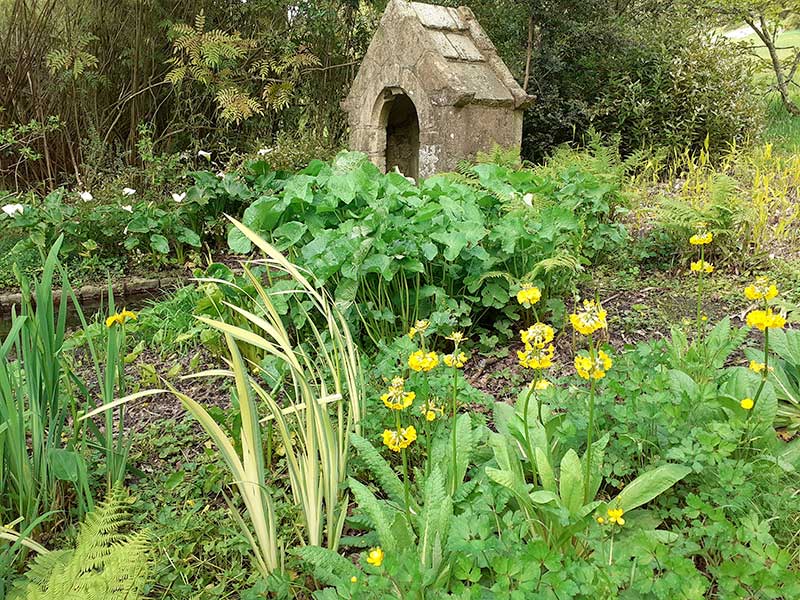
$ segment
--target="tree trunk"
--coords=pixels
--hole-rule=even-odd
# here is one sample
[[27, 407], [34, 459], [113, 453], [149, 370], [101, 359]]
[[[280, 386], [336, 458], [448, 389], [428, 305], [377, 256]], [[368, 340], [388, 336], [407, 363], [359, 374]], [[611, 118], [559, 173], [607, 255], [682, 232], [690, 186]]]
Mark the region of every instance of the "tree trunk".
[[[766, 21], [763, 15], [759, 15], [759, 22], [757, 25], [754, 19], [745, 19], [746, 22], [757, 35], [764, 44], [768, 50], [773, 70], [776, 77], [776, 86], [781, 97], [782, 102], [787, 111], [794, 116], [800, 116], [800, 107], [791, 99], [788, 88], [790, 81], [786, 76], [783, 66], [777, 53], [775, 41], [776, 36], [770, 34]], [[794, 73], [794, 69], [792, 69], [792, 76]]]

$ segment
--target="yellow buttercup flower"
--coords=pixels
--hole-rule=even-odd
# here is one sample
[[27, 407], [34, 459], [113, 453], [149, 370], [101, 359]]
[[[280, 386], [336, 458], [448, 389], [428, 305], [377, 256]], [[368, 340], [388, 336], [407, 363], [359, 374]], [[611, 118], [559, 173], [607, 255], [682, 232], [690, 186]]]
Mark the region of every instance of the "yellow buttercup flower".
[[356, 583], [358, 582], [358, 578], [355, 576], [351, 576], [350, 581], [352, 583]]
[[520, 366], [533, 369], [546, 369], [551, 367], [555, 349], [553, 345], [546, 346], [534, 346], [526, 343], [524, 351], [517, 351]]
[[754, 400], [748, 397], [741, 400], [740, 403], [741, 408], [748, 411], [752, 409], [754, 405]]
[[518, 303], [524, 305], [532, 305], [537, 303], [541, 298], [541, 292], [538, 287], [528, 284], [523, 284], [516, 296]]
[[410, 355], [408, 363], [411, 369], [418, 372], [427, 372], [436, 367], [439, 363], [438, 355], [434, 352], [428, 352], [426, 353], [422, 350], [418, 350]]
[[606, 522], [605, 521], [604, 517], [601, 516], [597, 516], [596, 519], [597, 523], [601, 525], [602, 525]]
[[401, 428], [398, 430], [385, 430], [383, 434], [383, 443], [392, 451], [397, 452], [408, 447], [413, 442], [417, 439], [417, 434], [414, 426], [410, 426], [406, 428]]
[[116, 313], [110, 316], [106, 319], [106, 326], [109, 328], [115, 324], [123, 325], [126, 321], [131, 320], [137, 320], [137, 316], [134, 312], [124, 309], [120, 313]]
[[385, 556], [384, 552], [380, 546], [369, 549], [367, 560], [367, 564], [368, 563], [376, 567], [380, 567], [383, 561]]
[[593, 360], [588, 356], [580, 354], [575, 356], [574, 366], [579, 376], [585, 379], [593, 379], [598, 380], [603, 378], [608, 370], [612, 367], [613, 362], [609, 356], [601, 350]]
[[399, 377], [395, 377], [392, 381], [392, 383], [385, 394], [381, 395], [381, 399], [387, 408], [394, 410], [402, 410], [410, 406], [416, 397], [415, 392], [406, 392], [404, 389], [404, 380]]
[[575, 330], [584, 335], [589, 335], [600, 329], [607, 327], [606, 316], [606, 312], [598, 303], [593, 300], [583, 300], [583, 310], [570, 315], [570, 321]]
[[530, 344], [536, 347], [542, 347], [551, 342], [554, 338], [554, 330], [550, 325], [538, 322], [530, 327], [520, 332], [522, 342], [526, 344]]
[[786, 323], [786, 319], [781, 315], [772, 311], [772, 309], [768, 309], [766, 310], [754, 310], [747, 314], [746, 321], [748, 326], [757, 328], [761, 331], [771, 328], [778, 329], [782, 329]]
[[625, 525], [625, 521], [622, 515], [624, 514], [624, 510], [620, 508], [614, 509], [607, 509], [608, 518], [609, 522], [621, 526]]
[[699, 272], [712, 273], [714, 270], [714, 266], [710, 263], [703, 260], [693, 261], [690, 267], [692, 272]]
[[753, 360], [751, 360], [749, 364], [749, 369], [755, 373], [759, 374], [763, 372], [766, 367], [766, 364]]
[[779, 292], [777, 286], [765, 278], [758, 278], [755, 283], [744, 288], [744, 293], [747, 298], [751, 300], [758, 300], [762, 299], [766, 300], [770, 300], [776, 297]]

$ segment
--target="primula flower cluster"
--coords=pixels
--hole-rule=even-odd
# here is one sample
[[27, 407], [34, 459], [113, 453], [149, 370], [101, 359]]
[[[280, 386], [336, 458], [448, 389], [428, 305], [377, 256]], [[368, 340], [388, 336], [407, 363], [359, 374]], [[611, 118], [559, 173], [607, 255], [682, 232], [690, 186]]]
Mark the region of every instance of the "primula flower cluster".
[[527, 329], [520, 332], [523, 344], [541, 347], [551, 342], [554, 338], [554, 330], [550, 325], [538, 322]]
[[383, 442], [391, 451], [398, 452], [406, 448], [417, 439], [417, 433], [415, 428], [413, 425], [401, 428], [398, 430], [384, 430], [383, 437]]
[[761, 331], [768, 329], [781, 329], [786, 325], [786, 320], [781, 314], [773, 312], [771, 308], [764, 310], [754, 310], [747, 314], [746, 321], [748, 326], [757, 328]]
[[610, 357], [601, 349], [593, 359], [589, 356], [580, 354], [576, 355], [574, 365], [579, 376], [587, 380], [592, 379], [598, 380], [603, 378], [608, 370], [612, 367], [613, 363]]
[[449, 367], [462, 368], [465, 364], [468, 358], [465, 353], [461, 352], [457, 353], [454, 352], [453, 354], [448, 354], [443, 356], [443, 361], [445, 365]]
[[607, 327], [606, 312], [599, 304], [593, 300], [583, 300], [583, 309], [575, 313], [570, 315], [570, 321], [575, 330], [584, 335], [589, 335], [599, 330]]
[[413, 402], [416, 396], [415, 392], [406, 392], [404, 388], [404, 380], [400, 377], [395, 377], [385, 394], [381, 395], [381, 399], [386, 407], [392, 410], [402, 410], [410, 406]]
[[519, 304], [530, 306], [536, 304], [541, 298], [541, 292], [539, 288], [530, 284], [523, 284], [516, 297]]
[[776, 297], [779, 292], [777, 286], [764, 278], [759, 278], [755, 283], [745, 287], [744, 292], [747, 299], [754, 300], [770, 300]]
[[410, 355], [408, 363], [411, 369], [418, 372], [427, 372], [436, 367], [439, 363], [438, 355], [434, 352], [426, 352], [422, 350], [417, 350]]
[[410, 329], [408, 334], [409, 338], [413, 339], [417, 335], [424, 335], [429, 326], [429, 321], [425, 320], [417, 320], [414, 325]]
[[712, 273], [714, 270], [714, 266], [710, 263], [702, 260], [691, 262], [690, 268], [692, 272], [697, 272]]
[[520, 365], [526, 368], [543, 370], [551, 367], [555, 349], [552, 344], [546, 346], [526, 344], [524, 351], [518, 351], [517, 353]]
[[713, 240], [713, 236], [711, 232], [707, 230], [707, 223], [699, 223], [696, 227], [696, 233], [690, 237], [689, 241], [691, 245], [703, 245], [710, 244]]

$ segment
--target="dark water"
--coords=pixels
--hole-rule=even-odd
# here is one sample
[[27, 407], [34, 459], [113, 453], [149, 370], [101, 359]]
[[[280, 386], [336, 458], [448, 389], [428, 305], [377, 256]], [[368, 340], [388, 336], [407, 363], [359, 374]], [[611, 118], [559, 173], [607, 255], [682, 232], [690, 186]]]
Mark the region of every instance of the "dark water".
[[[168, 293], [169, 289], [158, 289], [125, 294], [115, 292], [114, 297], [115, 306], [119, 309], [123, 307], [136, 312], [146, 307], [154, 301]], [[107, 295], [103, 294], [94, 299], [81, 301], [81, 309], [87, 322], [91, 323], [99, 312], [104, 319], [107, 315]], [[0, 341], [4, 340], [11, 327], [11, 316], [10, 307], [4, 307], [0, 312]], [[77, 328], [81, 327], [80, 319], [71, 300], [66, 300], [67, 328]], [[16, 310], [19, 311], [19, 306], [15, 306]]]

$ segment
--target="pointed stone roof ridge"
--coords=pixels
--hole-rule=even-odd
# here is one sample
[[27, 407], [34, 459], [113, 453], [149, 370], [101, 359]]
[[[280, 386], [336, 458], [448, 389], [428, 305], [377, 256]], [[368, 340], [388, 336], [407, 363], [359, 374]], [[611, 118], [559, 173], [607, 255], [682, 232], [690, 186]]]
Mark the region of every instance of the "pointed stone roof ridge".
[[357, 100], [352, 96], [364, 90], [359, 79], [376, 77], [375, 67], [391, 70], [397, 66], [412, 69], [422, 75], [421, 80], [434, 104], [460, 106], [474, 104], [522, 109], [530, 105], [534, 98], [527, 95], [511, 74], [470, 9], [465, 7], [453, 8], [403, 0], [391, 0], [388, 5], [351, 90], [350, 96], [342, 103], [346, 108]]

